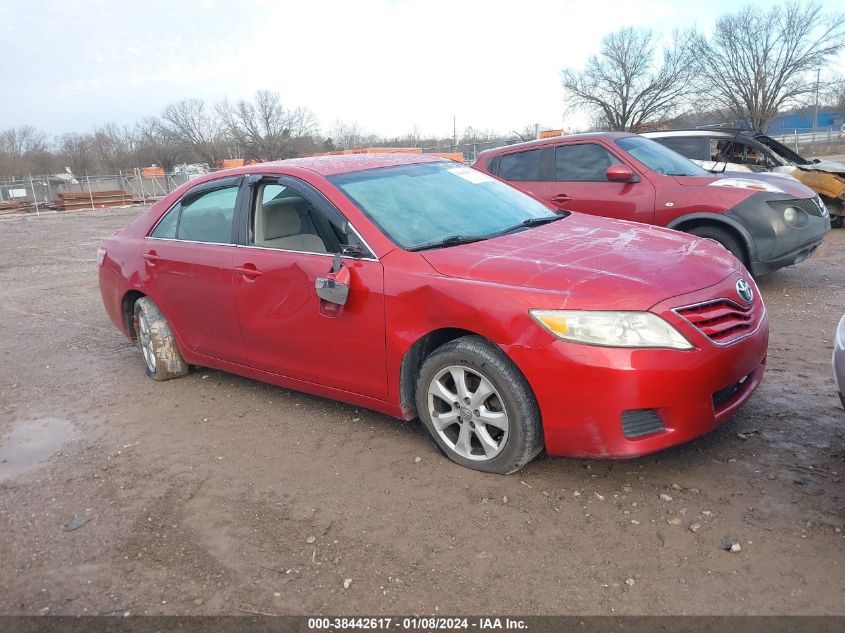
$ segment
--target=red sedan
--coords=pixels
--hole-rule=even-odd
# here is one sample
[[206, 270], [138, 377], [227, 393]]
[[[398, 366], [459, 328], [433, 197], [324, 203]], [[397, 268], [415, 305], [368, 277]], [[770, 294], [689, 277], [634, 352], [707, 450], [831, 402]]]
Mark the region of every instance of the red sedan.
[[420, 418], [444, 453], [461, 465], [500, 474], [516, 471], [546, 447], [548, 454], [606, 458], [633, 457], [698, 437], [731, 416], [749, 398], [763, 376], [768, 338], [767, 313], [753, 281], [738, 260], [714, 243], [669, 230], [574, 213], [556, 213], [547, 205], [491, 176], [450, 161], [419, 155], [385, 154], [298, 159], [214, 173], [180, 187], [100, 245], [100, 291], [109, 316], [129, 339], [140, 344], [148, 377], [161, 381], [185, 375], [191, 365], [210, 367], [369, 408], [403, 419]]

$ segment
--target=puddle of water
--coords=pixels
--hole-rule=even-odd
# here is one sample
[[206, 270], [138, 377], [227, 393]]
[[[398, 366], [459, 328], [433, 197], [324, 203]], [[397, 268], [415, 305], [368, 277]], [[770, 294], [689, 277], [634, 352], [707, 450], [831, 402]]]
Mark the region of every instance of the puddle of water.
[[0, 445], [0, 482], [38, 469], [66, 442], [71, 438], [74, 428], [72, 424], [66, 420], [54, 418], [44, 418], [26, 422], [19, 425], [3, 439]]

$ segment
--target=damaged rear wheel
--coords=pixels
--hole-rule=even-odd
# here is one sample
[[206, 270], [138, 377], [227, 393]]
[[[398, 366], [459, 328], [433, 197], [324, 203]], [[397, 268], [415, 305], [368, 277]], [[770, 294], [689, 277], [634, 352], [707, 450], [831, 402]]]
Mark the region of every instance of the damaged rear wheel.
[[155, 380], [160, 381], [168, 380], [186, 375], [189, 371], [189, 367], [182, 357], [176, 344], [175, 338], [168, 323], [154, 302], [147, 297], [141, 297], [134, 305], [134, 326], [138, 341], [144, 358], [146, 375]]

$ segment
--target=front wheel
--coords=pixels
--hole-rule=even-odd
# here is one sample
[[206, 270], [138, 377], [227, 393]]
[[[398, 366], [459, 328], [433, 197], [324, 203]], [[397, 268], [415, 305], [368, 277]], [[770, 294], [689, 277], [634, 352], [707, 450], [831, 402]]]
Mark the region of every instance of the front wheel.
[[543, 449], [543, 437], [539, 407], [526, 379], [500, 348], [480, 337], [468, 336], [447, 343], [433, 352], [423, 363], [416, 389], [416, 402], [419, 416], [440, 449], [451, 459], [462, 466], [486, 472], [508, 474], [519, 470]]
[[163, 381], [184, 376], [189, 372], [189, 367], [182, 357], [171, 328], [155, 303], [147, 297], [141, 297], [134, 305], [134, 322], [136, 335], [144, 358], [146, 375], [154, 380]]
[[747, 266], [748, 262], [745, 257], [745, 252], [738, 238], [733, 235], [730, 231], [714, 226], [702, 226], [700, 227], [695, 227], [687, 231], [690, 234], [699, 237], [712, 240], [718, 243], [731, 253], [741, 262]]

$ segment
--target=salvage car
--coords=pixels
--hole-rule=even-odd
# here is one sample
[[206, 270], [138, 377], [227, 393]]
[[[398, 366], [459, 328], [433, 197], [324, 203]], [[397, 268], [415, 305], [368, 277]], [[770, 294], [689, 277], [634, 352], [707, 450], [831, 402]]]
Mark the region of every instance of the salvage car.
[[185, 376], [191, 366], [209, 367], [368, 408], [402, 419], [420, 418], [439, 448], [456, 463], [487, 472], [510, 473], [525, 465], [545, 447], [548, 454], [617, 459], [645, 454], [695, 438], [728, 419], [748, 400], [764, 374], [768, 338], [767, 312], [754, 282], [738, 260], [713, 242], [658, 228], [575, 213], [560, 213], [501, 181], [459, 163], [425, 155], [373, 154], [296, 159], [217, 172], [180, 186], [99, 246], [99, 287], [107, 313], [124, 335], [140, 345], [146, 374], [155, 381]]
[[642, 135], [651, 138], [688, 158], [708, 170], [732, 172], [770, 172], [793, 177], [817, 193], [828, 208], [832, 227], [841, 228], [845, 223], [845, 164], [832, 161], [805, 158], [770, 136], [745, 129], [705, 129], [647, 132]]
[[682, 156], [651, 140], [629, 133], [594, 133], [551, 138], [487, 150], [479, 154], [472, 167], [497, 176], [563, 209], [664, 226], [716, 241], [740, 259], [755, 277], [800, 262], [812, 255], [829, 229], [828, 212], [815, 193], [794, 180], [764, 175], [713, 175]]

